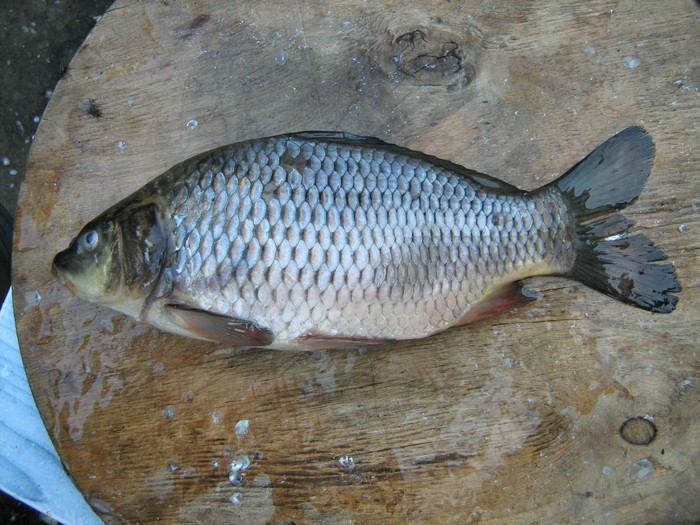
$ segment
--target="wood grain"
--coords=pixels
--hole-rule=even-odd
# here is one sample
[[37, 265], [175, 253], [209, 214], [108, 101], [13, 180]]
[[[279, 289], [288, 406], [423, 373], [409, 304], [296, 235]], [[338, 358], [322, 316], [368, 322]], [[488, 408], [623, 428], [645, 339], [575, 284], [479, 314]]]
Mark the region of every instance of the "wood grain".
[[[698, 113], [698, 4], [689, 0], [558, 2], [365, 2], [253, 1], [223, 3], [212, 0], [131, 2], [119, 0], [99, 21], [56, 89], [36, 135], [19, 204], [14, 251], [14, 292], [20, 341], [30, 381], [42, 416], [72, 477], [107, 523], [308, 523], [425, 522], [542, 523], [577, 521], [594, 523], [693, 522], [700, 512], [700, 357], [698, 341], [699, 168]], [[524, 308], [427, 339], [365, 350], [300, 353], [237, 349], [166, 335], [73, 297], [51, 278], [50, 262], [86, 221], [179, 161], [207, 149], [245, 139], [301, 130], [339, 130], [372, 136], [448, 159], [530, 190], [550, 181], [615, 132], [639, 123], [647, 128], [657, 144], [655, 167], [642, 197], [626, 214], [671, 257], [683, 286], [677, 311], [669, 315], [650, 314], [624, 305], [562, 278], [539, 278], [527, 283], [543, 297]], [[648, 421], [657, 429], [655, 439], [645, 446], [625, 441], [619, 428], [634, 417], [632, 441], [643, 441]], [[245, 456], [250, 463], [233, 481], [229, 465]], [[248, 420], [248, 433], [234, 431], [241, 420]]]

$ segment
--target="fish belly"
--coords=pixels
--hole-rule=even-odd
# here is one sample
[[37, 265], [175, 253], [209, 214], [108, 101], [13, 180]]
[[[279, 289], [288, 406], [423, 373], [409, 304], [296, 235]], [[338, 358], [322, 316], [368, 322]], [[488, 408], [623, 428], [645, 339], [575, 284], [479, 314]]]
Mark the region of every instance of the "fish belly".
[[170, 175], [172, 188], [171, 209], [173, 295], [198, 308], [250, 321], [273, 332], [277, 348], [292, 345], [301, 337], [312, 335], [385, 339], [405, 339], [421, 337], [452, 327], [502, 285], [528, 276], [568, 271], [575, 253], [571, 214], [561, 195], [553, 190], [532, 194], [515, 191], [502, 194], [467, 177], [428, 162], [385, 149], [286, 137], [277, 137], [240, 144], [201, 159]]

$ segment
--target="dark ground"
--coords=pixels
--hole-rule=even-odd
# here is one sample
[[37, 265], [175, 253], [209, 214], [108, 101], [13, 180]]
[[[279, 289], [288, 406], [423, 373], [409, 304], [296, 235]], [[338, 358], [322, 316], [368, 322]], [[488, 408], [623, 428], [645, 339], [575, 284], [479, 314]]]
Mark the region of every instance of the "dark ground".
[[[41, 116], [55, 86], [75, 53], [99, 17], [112, 4], [113, 0], [0, 0], [0, 204], [14, 215], [20, 186], [23, 179], [27, 158], [34, 134]], [[33, 524], [57, 523], [0, 492], [0, 523]]]

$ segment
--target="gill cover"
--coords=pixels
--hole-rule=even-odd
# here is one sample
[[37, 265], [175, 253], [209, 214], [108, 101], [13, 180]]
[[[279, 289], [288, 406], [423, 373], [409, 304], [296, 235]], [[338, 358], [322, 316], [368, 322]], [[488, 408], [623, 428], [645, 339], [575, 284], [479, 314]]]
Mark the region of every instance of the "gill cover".
[[168, 240], [164, 227], [164, 221], [156, 204], [151, 202], [125, 210], [125, 216], [121, 222], [122, 262], [122, 278], [124, 287], [136, 294], [147, 294], [158, 279], [167, 253]]

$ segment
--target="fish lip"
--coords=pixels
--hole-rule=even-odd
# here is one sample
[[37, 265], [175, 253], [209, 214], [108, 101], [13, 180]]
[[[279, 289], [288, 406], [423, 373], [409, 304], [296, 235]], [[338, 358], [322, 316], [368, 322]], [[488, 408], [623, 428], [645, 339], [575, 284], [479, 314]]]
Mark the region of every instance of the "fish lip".
[[76, 290], [71, 280], [69, 279], [61, 268], [60, 260], [65, 253], [65, 251], [62, 251], [55, 256], [52, 262], [51, 268], [51, 272], [58, 282], [65, 287], [70, 291], [75, 294]]
[[60, 280], [64, 278], [63, 272], [61, 268], [61, 259], [65, 257], [65, 251], [62, 251], [54, 256], [51, 267], [51, 272], [54, 276]]
[[57, 267], [55, 260], [52, 263], [51, 268], [51, 272], [53, 276], [60, 280], [61, 278], [61, 276]]

